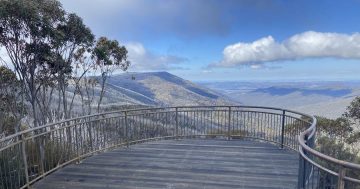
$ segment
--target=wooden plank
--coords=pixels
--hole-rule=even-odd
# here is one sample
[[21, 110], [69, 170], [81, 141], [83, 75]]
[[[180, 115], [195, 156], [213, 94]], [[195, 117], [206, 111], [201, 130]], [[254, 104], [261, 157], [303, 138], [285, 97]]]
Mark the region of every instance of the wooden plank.
[[228, 189], [239, 188], [269, 189], [290, 188], [295, 188], [297, 183], [298, 157], [297, 153], [289, 150], [282, 150], [277, 146], [267, 143], [255, 141], [243, 140], [222, 140], [210, 139], [206, 140], [198, 139], [186, 139], [182, 140], [174, 140], [155, 141], [147, 143], [134, 145], [127, 149], [118, 149], [90, 157], [85, 160], [80, 164], [74, 165], [70, 165], [48, 176], [34, 185], [34, 188], [42, 189], [73, 188], [145, 188], [149, 189], [154, 188], [178, 189], [187, 188], [204, 188], [208, 189], [217, 188], [224, 188]]

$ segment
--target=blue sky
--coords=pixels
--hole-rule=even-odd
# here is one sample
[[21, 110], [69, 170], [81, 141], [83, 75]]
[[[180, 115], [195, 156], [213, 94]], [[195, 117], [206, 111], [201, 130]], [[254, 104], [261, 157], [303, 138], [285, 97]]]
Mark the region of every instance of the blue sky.
[[337, 1], [313, 0], [306, 1], [234, 0], [89, 0], [61, 0], [65, 9], [78, 14], [97, 36], [106, 36], [119, 41], [129, 49], [129, 58], [134, 64], [128, 71], [167, 71], [190, 80], [334, 80], [360, 80], [360, 11], [360, 0]]

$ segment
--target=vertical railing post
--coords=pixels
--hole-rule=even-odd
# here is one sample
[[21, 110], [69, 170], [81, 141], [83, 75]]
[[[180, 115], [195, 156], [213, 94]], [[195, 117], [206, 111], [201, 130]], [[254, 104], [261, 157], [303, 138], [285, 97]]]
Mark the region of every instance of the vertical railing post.
[[345, 187], [345, 183], [344, 178], [346, 174], [346, 170], [345, 167], [341, 166], [340, 166], [338, 179], [337, 184], [337, 189], [344, 189]]
[[175, 119], [176, 123], [175, 134], [177, 140], [179, 137], [179, 133], [178, 128], [179, 130], [178, 126], [179, 128], [178, 119], [178, 107], [176, 107], [175, 112], [176, 112]]
[[28, 164], [26, 150], [26, 143], [24, 134], [22, 134], [21, 137], [21, 141], [22, 155], [24, 166], [24, 170], [26, 182], [27, 189], [29, 186], [29, 181], [30, 183], [29, 179], [28, 168]]
[[[80, 162], [80, 157], [79, 159], [80, 155], [79, 149], [80, 147], [79, 148], [80, 143], [79, 145], [78, 132], [78, 128], [77, 128], [78, 126], [81, 127], [81, 123], [80, 122], [82, 121], [76, 120], [75, 121], [75, 125], [74, 127], [75, 131], [74, 135], [75, 133], [75, 139], [76, 143], [75, 141], [76, 145], [75, 143], [76, 151], [76, 157], [77, 159], [76, 163], [79, 164]], [[78, 124], [79, 122], [79, 126]]]
[[91, 152], [94, 151], [94, 144], [93, 139], [92, 128], [94, 124], [94, 120], [90, 120], [93, 119], [89, 117], [89, 121], [88, 119], [89, 122], [87, 124], [87, 131], [89, 136], [90, 146], [90, 150]]
[[228, 130], [227, 134], [228, 136], [228, 140], [232, 139], [231, 138], [231, 132], [230, 134], [231, 128], [231, 107], [227, 107], [229, 108], [228, 111]]
[[284, 139], [285, 131], [284, 133], [285, 129], [285, 116], [286, 112], [287, 111], [283, 110], [282, 114], [282, 118], [281, 133], [281, 148], [284, 148]]
[[304, 173], [305, 169], [305, 162], [304, 158], [300, 155], [299, 156], [299, 166], [298, 181], [298, 189], [304, 189], [305, 187], [305, 179], [304, 181], [305, 175], [304, 177], [305, 171]]
[[128, 149], [129, 146], [129, 129], [128, 122], [127, 111], [124, 112], [125, 116], [125, 131], [126, 145]]
[[[299, 155], [299, 165], [298, 182], [298, 189], [304, 189], [306, 184], [306, 162], [305, 157], [304, 159], [300, 153]], [[305, 145], [307, 145], [308, 141], [307, 143], [308, 138], [309, 137], [305, 136]], [[306, 155], [306, 152], [303, 153]], [[303, 148], [299, 149], [302, 150], [302, 149]]]

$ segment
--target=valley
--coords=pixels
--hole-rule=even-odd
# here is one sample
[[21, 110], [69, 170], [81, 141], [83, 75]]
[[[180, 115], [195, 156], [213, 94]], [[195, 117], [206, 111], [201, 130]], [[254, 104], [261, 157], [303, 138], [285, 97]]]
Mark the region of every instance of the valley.
[[314, 115], [324, 116], [330, 118], [336, 118], [342, 115], [346, 108], [355, 97], [360, 95], [360, 81], [309, 81], [299, 82], [293, 81], [289, 82], [275, 81], [268, 82], [250, 81], [232, 81], [230, 82], [199, 82], [199, 84], [219, 92], [227, 96], [231, 97], [232, 100], [243, 105], [268, 106], [284, 108], [298, 111]]

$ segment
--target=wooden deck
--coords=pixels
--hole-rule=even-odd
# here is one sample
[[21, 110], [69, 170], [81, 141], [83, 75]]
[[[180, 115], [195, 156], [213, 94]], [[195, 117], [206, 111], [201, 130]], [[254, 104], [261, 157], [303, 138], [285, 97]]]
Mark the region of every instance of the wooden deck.
[[167, 189], [186, 189], [190, 188], [199, 189], [218, 189], [222, 188], [229, 189], [241, 188], [246, 189], [284, 189], [295, 188], [297, 183], [298, 159], [298, 154], [292, 151], [279, 149], [279, 147], [268, 143], [248, 140], [230, 140], [210, 139], [206, 140], [198, 139], [185, 139], [183, 140], [169, 140], [155, 141], [131, 146], [129, 149], [123, 148], [103, 153], [87, 158], [80, 164], [75, 165], [70, 165], [55, 172], [35, 184], [33, 188], [42, 189], [63, 189], [67, 188], [84, 189], [102, 188], [141, 189], [158, 189], [162, 188]]

